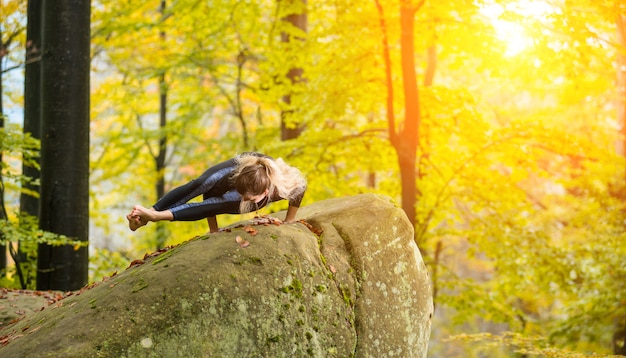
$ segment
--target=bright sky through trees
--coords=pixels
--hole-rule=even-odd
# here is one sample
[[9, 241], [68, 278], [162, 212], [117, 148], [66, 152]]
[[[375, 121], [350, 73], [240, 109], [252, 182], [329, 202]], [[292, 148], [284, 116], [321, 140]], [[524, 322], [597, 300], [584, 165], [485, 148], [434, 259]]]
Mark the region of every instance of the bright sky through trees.
[[526, 19], [543, 17], [555, 10], [549, 4], [543, 1], [519, 1], [509, 4], [505, 7], [497, 3], [493, 3], [486, 5], [481, 8], [481, 12], [490, 19], [496, 31], [496, 35], [499, 40], [506, 44], [506, 50], [505, 55], [512, 57], [517, 55], [533, 45], [533, 41], [532, 36], [525, 27]]

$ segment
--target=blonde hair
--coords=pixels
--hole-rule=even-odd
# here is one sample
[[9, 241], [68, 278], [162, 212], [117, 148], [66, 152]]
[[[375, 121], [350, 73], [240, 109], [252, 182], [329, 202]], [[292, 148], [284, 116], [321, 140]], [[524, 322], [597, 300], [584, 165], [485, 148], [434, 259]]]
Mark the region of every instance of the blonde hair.
[[[233, 179], [235, 188], [242, 196], [247, 194], [254, 195], [261, 195], [268, 189], [267, 196], [271, 198], [275, 190], [281, 198], [289, 200], [297, 197], [303, 193], [306, 188], [306, 180], [300, 171], [296, 168], [288, 165], [280, 158], [275, 160], [271, 158], [252, 154], [244, 153], [236, 158], [237, 166], [233, 174]], [[244, 213], [253, 211], [257, 208], [253, 202], [242, 200], [240, 206], [240, 212]]]

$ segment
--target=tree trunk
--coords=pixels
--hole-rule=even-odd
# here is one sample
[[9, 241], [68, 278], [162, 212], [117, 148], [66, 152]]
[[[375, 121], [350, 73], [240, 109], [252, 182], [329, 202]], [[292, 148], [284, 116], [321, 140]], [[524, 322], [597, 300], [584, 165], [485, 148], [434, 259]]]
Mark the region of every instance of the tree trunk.
[[[3, 87], [2, 76], [3, 78], [2, 58], [4, 54], [4, 41], [2, 35], [2, 30], [0, 27], [0, 129], [4, 129], [4, 117], [2, 96], [3, 92]], [[0, 221], [7, 220], [6, 210], [4, 203], [4, 187], [2, 174], [0, 171]], [[4, 272], [7, 266], [6, 245], [0, 245], [0, 270], [1, 276], [4, 276]], [[4, 239], [4, 233], [0, 231], [0, 239]], [[2, 161], [2, 151], [0, 151], [0, 164]]]
[[[626, 56], [622, 51], [618, 51], [617, 60], [617, 101], [616, 105], [617, 109], [617, 119], [621, 126], [622, 141], [620, 151], [621, 156], [626, 156]], [[613, 336], [613, 353], [617, 355], [626, 355], [626, 317], [616, 321], [616, 330]], [[617, 37], [619, 48], [626, 49], [626, 17], [622, 15], [618, 15], [616, 19]], [[626, 179], [626, 167], [624, 173], [624, 179]]]
[[415, 66], [414, 33], [414, 17], [416, 9], [411, 5], [410, 1], [402, 0], [400, 7], [401, 35], [401, 63], [405, 104], [405, 115], [404, 126], [400, 135], [396, 136], [393, 144], [398, 156], [401, 176], [402, 190], [402, 207], [412, 224], [415, 225], [416, 219], [415, 205], [417, 200], [416, 179], [416, 154], [418, 146], [419, 125], [420, 121], [419, 99]]
[[[44, 1], [43, 12], [41, 87], [42, 112], [41, 189], [41, 210], [40, 225], [41, 229], [82, 241], [88, 241], [89, 225], [89, 194], [88, 190], [89, 160], [90, 28], [90, 0], [56, 0]], [[38, 249], [38, 266], [37, 289], [42, 290], [78, 290], [88, 282], [88, 248], [84, 246], [77, 248], [67, 245], [60, 246], [40, 245]]]
[[[34, 138], [41, 139], [41, 102], [40, 92], [41, 70], [41, 63], [40, 59], [41, 53], [42, 5], [42, 1], [29, 1], [27, 7], [27, 35], [25, 75], [24, 84], [24, 119], [23, 132], [30, 135]], [[39, 217], [40, 203], [38, 197], [24, 193], [20, 195], [20, 212], [32, 216]], [[39, 169], [27, 165], [23, 165], [22, 169], [25, 176], [34, 179], [38, 179], [40, 175]], [[26, 182], [23, 186], [27, 189], [35, 192], [39, 192], [39, 187]]]
[[[41, 64], [40, 59], [41, 53], [42, 1], [29, 1], [27, 5], [27, 36], [25, 62], [24, 97], [24, 119], [23, 130], [24, 134], [29, 134], [36, 139], [41, 139], [41, 99], [40, 94]], [[39, 219], [40, 205], [39, 197], [31, 193], [39, 193], [39, 186], [25, 180], [21, 186], [30, 192], [22, 192], [20, 196], [20, 214], [33, 216]], [[36, 260], [36, 257], [29, 257], [22, 249], [22, 244], [18, 242], [14, 259], [18, 276], [22, 281], [22, 288], [26, 289], [33, 276], [22, 271], [20, 264]], [[23, 163], [22, 168], [23, 175], [32, 180], [40, 179], [40, 173], [38, 168]]]
[[[619, 154], [626, 157], [626, 55], [624, 55], [622, 51], [617, 51], [617, 82], [616, 86], [617, 90], [617, 99], [616, 103], [617, 113], [617, 120], [621, 127], [622, 141], [619, 146]], [[616, 19], [617, 35], [618, 44], [620, 48], [626, 48], [626, 17], [624, 16], [618, 15]], [[624, 178], [626, 181], [626, 169], [625, 167]]]
[[[165, 193], [165, 175], [166, 163], [167, 137], [164, 130], [167, 124], [167, 103], [168, 85], [166, 81], [166, 74], [164, 69], [159, 76], [159, 127], [162, 131], [157, 150], [157, 155], [155, 159], [155, 167], [157, 175], [156, 192], [157, 198], [161, 198]], [[167, 240], [167, 229], [164, 222], [157, 222], [156, 229], [156, 249], [158, 250], [164, 247]], [[160, 8], [161, 18], [165, 17], [166, 0], [162, 0], [160, 4]], [[165, 31], [161, 31], [160, 36], [161, 46], [164, 47], [166, 35]]]
[[[295, 111], [291, 108], [281, 113], [281, 139], [283, 141], [299, 137], [303, 129], [302, 125], [298, 123], [289, 123], [290, 121], [288, 117]], [[307, 4], [306, 0], [290, 0], [285, 2], [291, 7], [294, 6], [292, 1], [297, 1], [302, 4], [297, 4], [303, 9], [296, 13], [291, 13], [282, 19], [287, 22], [292, 26], [297, 28], [303, 32], [307, 33], [307, 19], [306, 8]], [[303, 68], [294, 67], [289, 70], [287, 74], [287, 77], [291, 85], [303, 81]], [[300, 38], [295, 38], [284, 32], [281, 35], [281, 41], [285, 43], [289, 43], [293, 41], [304, 41]], [[289, 108], [291, 105], [292, 89], [282, 98]]]
[[401, 63], [405, 104], [405, 117], [403, 129], [397, 131], [395, 122], [394, 97], [391, 63], [390, 48], [388, 40], [388, 31], [384, 17], [383, 8], [379, 0], [375, 0], [379, 15], [383, 46], [383, 56], [385, 67], [387, 93], [386, 106], [389, 139], [396, 152], [398, 158], [401, 180], [401, 206], [414, 228], [417, 216], [415, 206], [417, 199], [417, 191], [416, 184], [417, 174], [416, 161], [418, 144], [418, 134], [420, 119], [418, 91], [414, 52], [414, 17], [417, 7], [411, 6], [410, 1], [402, 0], [400, 6], [401, 34]]

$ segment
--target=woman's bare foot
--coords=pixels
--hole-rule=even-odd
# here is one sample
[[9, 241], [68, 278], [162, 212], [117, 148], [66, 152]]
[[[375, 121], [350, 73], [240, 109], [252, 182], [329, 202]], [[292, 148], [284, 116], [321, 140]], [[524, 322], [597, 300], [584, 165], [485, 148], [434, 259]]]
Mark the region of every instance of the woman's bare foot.
[[126, 216], [127, 219], [129, 223], [129, 227], [131, 231], [135, 231], [139, 228], [146, 225], [147, 221], [142, 220], [140, 216], [134, 214], [134, 209], [133, 212], [132, 212]]
[[135, 205], [131, 214], [132, 215], [140, 218], [140, 222], [146, 223], [144, 225], [151, 221], [155, 221], [156, 215], [156, 211], [152, 209], [148, 209], [140, 205]]
[[135, 231], [139, 227], [147, 225], [148, 222], [154, 222], [166, 220], [173, 220], [173, 215], [170, 210], [158, 211], [152, 208], [149, 209], [137, 204], [130, 213], [129, 226], [134, 232], [133, 227], [135, 227]]

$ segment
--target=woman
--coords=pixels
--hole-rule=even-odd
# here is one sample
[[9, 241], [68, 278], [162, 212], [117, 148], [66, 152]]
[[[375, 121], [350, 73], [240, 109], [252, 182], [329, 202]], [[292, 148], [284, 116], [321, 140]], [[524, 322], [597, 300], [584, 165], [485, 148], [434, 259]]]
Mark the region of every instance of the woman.
[[[248, 152], [209, 168], [200, 177], [172, 190], [161, 198], [150, 209], [137, 204], [127, 216], [130, 230], [134, 231], [152, 221], [194, 221], [207, 218], [210, 232], [218, 232], [216, 216], [220, 214], [234, 214], [245, 213], [260, 209], [271, 202], [285, 199], [289, 201], [285, 222], [293, 222], [306, 190], [306, 180], [298, 169], [288, 165], [280, 158], [276, 160], [268, 156], [258, 153]], [[203, 202], [188, 202], [202, 193]]]

